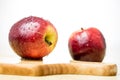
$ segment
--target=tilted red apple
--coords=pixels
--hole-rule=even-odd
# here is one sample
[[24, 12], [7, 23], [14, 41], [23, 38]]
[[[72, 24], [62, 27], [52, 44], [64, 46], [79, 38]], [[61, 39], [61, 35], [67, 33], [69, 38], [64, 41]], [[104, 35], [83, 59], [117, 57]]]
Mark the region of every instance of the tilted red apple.
[[56, 28], [52, 25], [54, 24], [50, 23], [48, 20], [44, 20], [43, 18], [36, 17], [34, 16], [30, 16], [26, 18], [24, 18], [14, 24], [11, 28], [9, 34], [9, 41], [10, 45], [12, 48], [17, 54], [23, 58], [30, 59], [41, 59], [45, 56], [49, 54], [55, 47], [57, 42], [58, 36], [58, 35]]
[[76, 31], [72, 33], [69, 39], [68, 44], [69, 51], [71, 55], [74, 60], [87, 61], [97, 62], [101, 62], [104, 58], [106, 49], [106, 44], [105, 39], [102, 33], [98, 29], [94, 27], [89, 27], [91, 28], [85, 29], [81, 28], [81, 30]]

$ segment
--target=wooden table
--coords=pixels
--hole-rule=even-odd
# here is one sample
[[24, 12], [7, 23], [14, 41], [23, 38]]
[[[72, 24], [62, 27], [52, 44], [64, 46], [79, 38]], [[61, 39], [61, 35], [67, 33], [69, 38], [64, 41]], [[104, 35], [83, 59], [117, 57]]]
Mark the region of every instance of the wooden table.
[[13, 75], [6, 75], [0, 74], [0, 80], [120, 80], [120, 66], [118, 66], [118, 72], [116, 76], [97, 76], [87, 75], [83, 75], [69, 74], [54, 75], [42, 76], [27, 76]]

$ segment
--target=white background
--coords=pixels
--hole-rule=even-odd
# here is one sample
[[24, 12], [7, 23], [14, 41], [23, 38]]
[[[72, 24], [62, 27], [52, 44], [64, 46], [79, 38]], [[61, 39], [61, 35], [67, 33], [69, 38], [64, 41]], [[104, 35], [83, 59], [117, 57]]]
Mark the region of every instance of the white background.
[[120, 64], [120, 18], [120, 0], [0, 0], [0, 56], [11, 56], [18, 57], [13, 51], [9, 45], [8, 40], [8, 34], [11, 27], [15, 22], [25, 17], [32, 16], [36, 16], [41, 17], [50, 21], [56, 28], [58, 32], [59, 38], [57, 44], [55, 48], [51, 53], [51, 54], [44, 58], [46, 62], [66, 62], [70, 60], [71, 60], [68, 49], [68, 39], [71, 33], [76, 30], [80, 29], [81, 27], [86, 28], [91, 27], [95, 27], [99, 29], [103, 34], [106, 40], [107, 47], [106, 51], [106, 55], [103, 62], [110, 62]]

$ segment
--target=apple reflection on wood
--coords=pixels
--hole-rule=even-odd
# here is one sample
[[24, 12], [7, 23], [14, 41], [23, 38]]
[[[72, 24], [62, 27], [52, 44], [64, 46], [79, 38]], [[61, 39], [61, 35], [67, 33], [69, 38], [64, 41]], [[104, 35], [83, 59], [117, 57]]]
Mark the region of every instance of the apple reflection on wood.
[[84, 29], [82, 28], [79, 30], [75, 31], [71, 34], [69, 39], [68, 41], [68, 45], [69, 51], [71, 55], [74, 60], [87, 61], [98, 62], [102, 62], [102, 59], [103, 61], [105, 55], [106, 45], [105, 39], [101, 31], [94, 27], [89, 27], [88, 29]]
[[41, 61], [43, 57], [47, 55], [55, 48], [58, 38], [58, 34], [56, 29], [52, 23], [47, 20], [45, 20], [42, 18], [37, 17], [33, 16], [29, 16], [29, 17], [24, 18], [14, 24], [11, 28], [9, 34], [9, 41], [10, 45], [15, 52], [16, 53], [23, 58], [28, 59], [41, 59]]

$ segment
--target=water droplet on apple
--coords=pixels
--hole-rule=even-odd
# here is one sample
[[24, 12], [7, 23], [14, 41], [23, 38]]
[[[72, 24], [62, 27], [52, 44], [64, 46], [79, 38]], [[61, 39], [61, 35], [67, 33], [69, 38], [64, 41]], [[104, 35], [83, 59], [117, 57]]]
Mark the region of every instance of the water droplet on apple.
[[30, 23], [26, 23], [21, 26], [19, 30], [21, 34], [21, 35], [30, 36], [34, 34], [37, 30], [39, 28], [40, 24], [36, 22], [28, 22]]

